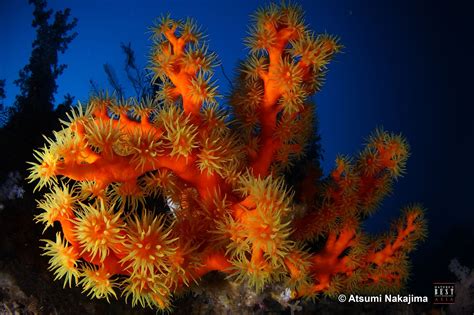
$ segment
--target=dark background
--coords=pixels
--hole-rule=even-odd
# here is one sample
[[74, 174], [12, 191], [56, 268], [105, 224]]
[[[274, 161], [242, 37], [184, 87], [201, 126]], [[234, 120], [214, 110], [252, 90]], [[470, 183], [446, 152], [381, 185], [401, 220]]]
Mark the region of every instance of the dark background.
[[[429, 237], [413, 255], [413, 272], [408, 293], [431, 294], [431, 283], [435, 281], [447, 281], [455, 279], [448, 269], [449, 261], [457, 256], [463, 265], [474, 267], [473, 158], [471, 154], [474, 134], [474, 122], [471, 114], [473, 82], [473, 12], [466, 2], [454, 1], [308, 1], [294, 1], [300, 3], [306, 12], [306, 20], [314, 30], [339, 36], [345, 49], [330, 65], [327, 81], [321, 93], [316, 96], [324, 156], [323, 167], [326, 173], [330, 170], [337, 153], [353, 155], [361, 149], [365, 138], [378, 126], [405, 136], [410, 144], [412, 153], [407, 166], [407, 174], [395, 184], [394, 194], [387, 199], [376, 215], [367, 222], [366, 227], [370, 232], [381, 232], [387, 229], [391, 220], [398, 216], [400, 208], [412, 202], [420, 202], [426, 207], [429, 227]], [[209, 36], [210, 48], [218, 53], [227, 74], [231, 75], [238, 59], [245, 56], [246, 51], [242, 43], [249, 20], [248, 16], [264, 2], [246, 1], [222, 3], [215, 1], [133, 1], [57, 1], [49, 1], [49, 6], [56, 10], [70, 7], [72, 16], [79, 20], [75, 30], [79, 34], [59, 61], [69, 66], [57, 82], [59, 87], [56, 99], [60, 100], [68, 92], [79, 100], [86, 100], [90, 91], [89, 78], [107, 88], [102, 65], [107, 62], [115, 67], [120, 78], [124, 58], [119, 46], [121, 42], [133, 44], [139, 65], [145, 66], [150, 45], [146, 31], [156, 16], [169, 12], [176, 18], [194, 17]], [[31, 8], [26, 2], [0, 0], [0, 78], [6, 78], [7, 105], [12, 103], [18, 90], [11, 84], [18, 76], [18, 70], [27, 63], [34, 34], [31, 24]], [[222, 95], [230, 88], [218, 67], [216, 73]], [[9, 148], [2, 148], [3, 154], [7, 154]], [[123, 77], [123, 85], [127, 88], [127, 80]]]

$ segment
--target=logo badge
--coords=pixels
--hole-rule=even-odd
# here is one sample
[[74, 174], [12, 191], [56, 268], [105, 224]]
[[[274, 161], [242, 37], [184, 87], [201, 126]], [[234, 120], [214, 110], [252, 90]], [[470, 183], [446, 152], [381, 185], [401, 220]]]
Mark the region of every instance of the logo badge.
[[433, 300], [433, 304], [454, 304], [455, 302], [455, 283], [433, 283], [433, 291], [434, 295]]

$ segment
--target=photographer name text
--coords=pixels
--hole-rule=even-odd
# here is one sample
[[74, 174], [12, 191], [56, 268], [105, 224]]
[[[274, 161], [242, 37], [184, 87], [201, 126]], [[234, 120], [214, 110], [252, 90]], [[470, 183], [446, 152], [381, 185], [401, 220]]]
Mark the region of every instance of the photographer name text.
[[341, 302], [366, 303], [402, 303], [406, 304], [417, 303], [428, 303], [428, 296], [416, 296], [412, 294], [406, 295], [394, 295], [388, 294], [382, 295], [382, 294], [370, 296], [365, 296], [352, 294], [348, 295], [340, 294], [337, 299]]

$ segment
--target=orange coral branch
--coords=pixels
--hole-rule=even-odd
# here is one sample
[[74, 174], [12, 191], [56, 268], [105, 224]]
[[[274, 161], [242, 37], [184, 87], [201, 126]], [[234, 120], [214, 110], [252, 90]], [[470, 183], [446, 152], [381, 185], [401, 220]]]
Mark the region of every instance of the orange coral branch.
[[198, 269], [194, 272], [195, 278], [199, 278], [211, 271], [219, 271], [227, 273], [232, 266], [228, 259], [224, 254], [219, 252], [214, 252], [216, 253], [211, 253], [206, 255], [206, 256], [203, 260], [203, 265]]
[[[282, 140], [274, 137], [277, 125], [277, 115], [282, 112], [283, 108], [278, 102], [285, 90], [279, 82], [281, 76], [289, 80], [293, 80], [292, 75], [289, 71], [281, 73], [282, 67], [282, 58], [284, 58], [284, 50], [290, 40], [295, 40], [300, 36], [295, 28], [282, 28], [277, 31], [274, 24], [268, 23], [266, 27], [275, 37], [275, 43], [268, 48], [269, 63], [267, 71], [260, 70], [258, 73], [264, 84], [264, 92], [261, 105], [261, 109], [259, 112], [259, 120], [261, 125], [260, 142], [260, 146], [258, 151], [252, 158], [251, 166], [256, 176], [263, 176], [268, 175], [268, 171], [270, 166], [273, 161], [275, 153], [282, 145]], [[297, 61], [296, 66], [300, 70], [302, 78], [310, 73], [309, 66], [303, 62]]]
[[347, 265], [348, 258], [346, 257], [340, 258], [340, 255], [348, 248], [354, 245], [355, 230], [352, 228], [346, 228], [341, 231], [338, 236], [335, 232], [330, 232], [327, 239], [326, 244], [322, 250], [322, 251], [316, 254], [311, 258], [312, 264], [310, 268], [311, 270], [311, 275], [315, 282], [314, 286], [303, 288], [299, 295], [310, 295], [328, 289], [331, 283], [331, 277], [338, 273], [350, 273], [354, 269]]
[[366, 260], [380, 266], [387, 262], [392, 263], [394, 262], [394, 254], [402, 248], [406, 243], [407, 239], [411, 234], [415, 232], [418, 226], [415, 222], [418, 215], [417, 213], [409, 213], [406, 219], [406, 227], [400, 226], [398, 227], [397, 236], [394, 241], [388, 240], [382, 250], [371, 252], [368, 256]]
[[175, 34], [176, 30], [176, 26], [165, 31], [164, 34], [172, 46], [172, 53], [169, 54], [176, 60], [173, 68], [165, 72], [175, 87], [175, 91], [182, 96], [184, 112], [192, 114], [196, 119], [199, 115], [199, 112], [202, 105], [202, 101], [197, 101], [190, 95], [190, 89], [192, 78], [196, 76], [198, 68], [186, 71], [180, 64], [180, 60], [183, 56], [184, 48], [187, 42], [183, 37], [178, 38]]

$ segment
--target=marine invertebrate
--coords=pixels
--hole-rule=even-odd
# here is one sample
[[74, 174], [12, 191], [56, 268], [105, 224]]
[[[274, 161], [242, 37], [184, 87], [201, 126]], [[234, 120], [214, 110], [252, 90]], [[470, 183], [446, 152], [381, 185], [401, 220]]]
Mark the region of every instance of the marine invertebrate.
[[[36, 220], [48, 226], [59, 220], [64, 237], [58, 236], [57, 242], [47, 241], [46, 255], [51, 256], [52, 269], [70, 285], [79, 283], [92, 297], [111, 299], [119, 289], [132, 304], [166, 309], [170, 307], [172, 294], [183, 290], [208, 272], [216, 270], [228, 274], [230, 280], [246, 282], [259, 292], [269, 283], [279, 283], [290, 289], [292, 298], [314, 297], [320, 294], [332, 295], [342, 292], [397, 290], [403, 285], [408, 273], [408, 254], [425, 234], [422, 206], [413, 205], [406, 208], [402, 217], [388, 234], [375, 238], [368, 237], [361, 228], [361, 221], [373, 212], [390, 189], [391, 182], [403, 173], [408, 155], [408, 145], [402, 137], [378, 129], [370, 139], [366, 147], [356, 159], [338, 157], [333, 172], [325, 179], [316, 178], [312, 171], [304, 181], [306, 188], [289, 188], [281, 175], [303, 156], [311, 140], [314, 108], [308, 97], [320, 90], [326, 67], [341, 47], [337, 38], [329, 35], [314, 35], [304, 24], [302, 10], [297, 5], [269, 5], [258, 11], [247, 44], [251, 50], [248, 59], [241, 64], [235, 86], [229, 98], [232, 111], [227, 113], [216, 104], [216, 87], [211, 79], [216, 57], [201, 40], [203, 36], [194, 22], [161, 18], [154, 27], [154, 47], [151, 57], [151, 68], [161, 85], [157, 98], [136, 103], [105, 95], [93, 97], [86, 106], [79, 105], [43, 148], [35, 152], [36, 162], [31, 163], [29, 179], [40, 189], [51, 189], [38, 204], [43, 211]], [[148, 203], [159, 195], [168, 201], [169, 209], [150, 209]]]

